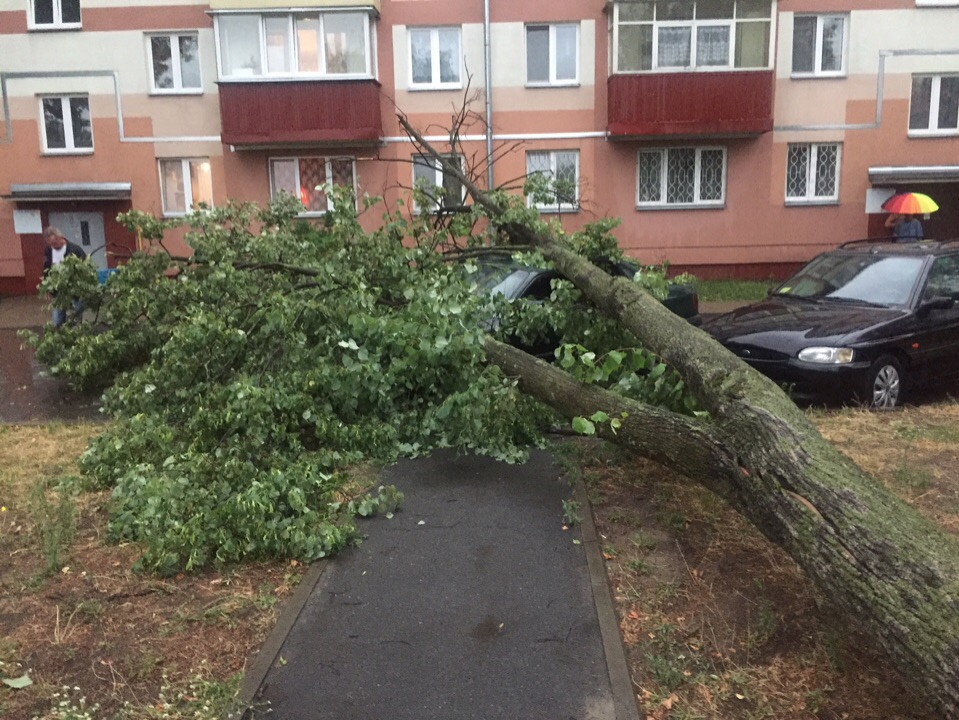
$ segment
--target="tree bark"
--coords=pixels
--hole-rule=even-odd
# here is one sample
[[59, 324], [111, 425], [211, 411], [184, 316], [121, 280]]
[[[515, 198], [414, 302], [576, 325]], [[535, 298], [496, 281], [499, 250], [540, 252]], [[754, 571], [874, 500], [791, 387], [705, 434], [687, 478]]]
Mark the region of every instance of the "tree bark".
[[[522, 225], [503, 228], [520, 244], [533, 244], [603, 312], [619, 322], [678, 372], [711, 415], [708, 424], [624, 399], [612, 393], [578, 383], [561, 370], [492, 340], [487, 343], [487, 357], [509, 375], [519, 377], [520, 388], [569, 417], [589, 416], [599, 409], [616, 418], [626, 414], [616, 435], [607, 426], [599, 429], [606, 438], [670, 467], [716, 491], [772, 541], [783, 547], [827, 598], [861, 626], [909, 680], [945, 718], [959, 718], [959, 543], [886, 490], [824, 439], [789, 398], [775, 384], [730, 353], [702, 331], [679, 318], [635, 284], [623, 278], [613, 278], [548, 235]], [[456, 175], [494, 223], [504, 209], [431, 147], [401, 118], [406, 130], [423, 151], [442, 162], [445, 172]]]

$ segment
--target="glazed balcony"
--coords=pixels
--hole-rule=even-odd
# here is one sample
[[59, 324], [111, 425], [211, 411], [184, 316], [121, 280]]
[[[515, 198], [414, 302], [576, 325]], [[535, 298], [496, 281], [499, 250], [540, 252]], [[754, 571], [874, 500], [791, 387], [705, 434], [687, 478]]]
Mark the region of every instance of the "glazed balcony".
[[612, 140], [645, 136], [668, 137], [725, 137], [757, 135], [772, 130], [774, 74], [772, 70], [755, 71], [613, 74], [608, 81], [608, 131]]
[[302, 144], [349, 145], [376, 144], [382, 139], [383, 131], [380, 109], [380, 85], [375, 79], [326, 81], [288, 81], [222, 82], [219, 87], [222, 137], [223, 144], [238, 146], [277, 146]]

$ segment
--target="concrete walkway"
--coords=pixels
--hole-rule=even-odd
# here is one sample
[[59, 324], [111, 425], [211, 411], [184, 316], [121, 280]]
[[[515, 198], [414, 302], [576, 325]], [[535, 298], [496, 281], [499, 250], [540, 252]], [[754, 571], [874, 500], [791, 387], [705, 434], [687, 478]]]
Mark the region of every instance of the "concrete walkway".
[[[315, 566], [245, 677], [246, 719], [272, 717], [287, 720], [438, 720], [635, 720], [639, 718], [598, 542], [582, 489], [572, 487], [545, 453], [535, 453], [528, 464], [513, 466], [478, 457], [439, 453], [429, 458], [403, 462], [388, 471], [384, 479], [406, 494], [401, 510], [391, 518], [379, 517], [360, 525], [367, 537], [360, 546]], [[582, 503], [583, 524], [564, 529], [563, 502], [575, 498]]]

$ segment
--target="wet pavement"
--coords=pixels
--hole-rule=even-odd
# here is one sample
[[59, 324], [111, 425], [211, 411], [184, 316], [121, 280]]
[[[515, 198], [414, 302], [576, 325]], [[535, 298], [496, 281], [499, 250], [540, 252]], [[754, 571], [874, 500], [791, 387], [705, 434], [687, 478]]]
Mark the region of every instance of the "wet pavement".
[[18, 335], [18, 329], [28, 328], [40, 333], [49, 316], [44, 303], [37, 297], [0, 298], [0, 422], [15, 423], [47, 422], [55, 420], [100, 420], [104, 417], [99, 411], [99, 396], [74, 392], [64, 381], [47, 375], [42, 365], [36, 360], [35, 353]]
[[[302, 602], [289, 602], [274, 632], [248, 670], [241, 695], [247, 707], [243, 719], [336, 720], [454, 718], [458, 720], [518, 719], [529, 720], [640, 720], [602, 559], [583, 485], [572, 485], [549, 455], [536, 451], [524, 465], [509, 465], [485, 458], [440, 451], [429, 457], [403, 461], [385, 471], [383, 481], [395, 485], [406, 496], [395, 516], [375, 518], [360, 526], [366, 539], [329, 562], [316, 563], [303, 583]], [[583, 509], [581, 526], [563, 526], [563, 505], [572, 495]]]

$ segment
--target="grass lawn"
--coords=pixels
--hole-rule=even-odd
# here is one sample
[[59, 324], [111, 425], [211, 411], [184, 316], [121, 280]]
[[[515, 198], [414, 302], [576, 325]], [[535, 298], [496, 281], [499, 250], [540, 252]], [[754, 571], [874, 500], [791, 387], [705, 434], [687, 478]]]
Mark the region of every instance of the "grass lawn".
[[779, 281], [719, 280], [698, 280], [697, 285], [700, 300], [707, 302], [741, 301], [752, 302], [764, 299], [770, 289], [778, 285]]
[[[75, 461], [99, 426], [88, 424], [55, 424], [42, 426], [0, 426], [0, 679], [25, 686], [16, 689], [0, 682], [0, 717], [12, 720], [218, 720], [231, 705], [241, 674], [272, 628], [280, 608], [306, 569], [296, 563], [277, 561], [164, 578], [133, 572], [138, 547], [108, 543], [108, 492], [80, 492], [66, 479], [76, 473]], [[602, 444], [586, 443], [570, 458], [579, 462], [593, 508], [638, 703], [651, 720], [827, 720], [935, 720], [884, 661], [817, 594], [789, 558], [709, 492], [658, 466]], [[959, 535], [959, 402], [943, 400], [884, 414], [848, 409], [806, 411], [823, 435], [894, 492], [953, 535]]]

